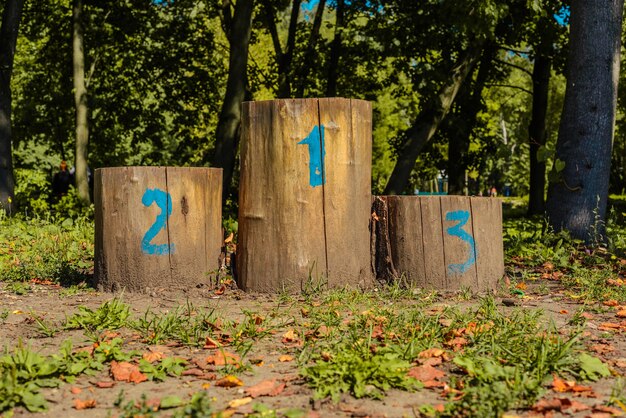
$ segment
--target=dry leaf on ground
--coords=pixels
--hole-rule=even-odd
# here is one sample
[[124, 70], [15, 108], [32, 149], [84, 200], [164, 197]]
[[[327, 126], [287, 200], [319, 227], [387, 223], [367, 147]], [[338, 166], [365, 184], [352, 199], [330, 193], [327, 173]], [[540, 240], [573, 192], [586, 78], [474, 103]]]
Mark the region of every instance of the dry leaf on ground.
[[421, 382], [425, 382], [434, 380], [439, 379], [445, 376], [444, 372], [433, 367], [429, 365], [422, 365], [415, 367], [411, 368], [407, 373], [407, 375], [421, 381]]
[[240, 364], [240, 357], [237, 355], [229, 352], [223, 351], [219, 351], [212, 355], [208, 356], [206, 359], [207, 364], [213, 364], [219, 366], [236, 364]]
[[74, 399], [73, 402], [73, 408], [77, 410], [81, 410], [95, 408], [96, 406], [96, 400], [94, 399], [81, 400], [79, 399]]
[[280, 394], [285, 388], [287, 384], [280, 382], [275, 379], [270, 380], [266, 380], [261, 382], [246, 389], [245, 388], [245, 393], [253, 398], [264, 396], [276, 396]]
[[234, 376], [230, 375], [228, 375], [220, 379], [215, 382], [215, 386], [222, 387], [226, 387], [230, 388], [239, 386], [243, 386], [243, 382], [238, 378]]
[[147, 376], [140, 372], [138, 366], [134, 364], [127, 362], [123, 362], [111, 361], [111, 374], [116, 381], [123, 381], [136, 383], [140, 383], [144, 381], [148, 380]]

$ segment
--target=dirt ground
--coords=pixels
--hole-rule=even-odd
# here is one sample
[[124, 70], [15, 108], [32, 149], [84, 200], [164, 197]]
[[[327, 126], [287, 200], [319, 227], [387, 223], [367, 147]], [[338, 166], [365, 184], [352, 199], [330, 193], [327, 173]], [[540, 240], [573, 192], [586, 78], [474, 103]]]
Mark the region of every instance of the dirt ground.
[[[7, 283], [0, 283], [0, 310], [9, 314], [0, 326], [0, 346], [10, 350], [20, 343], [43, 354], [57, 354], [62, 341], [71, 337], [75, 347], [88, 347], [92, 345], [81, 330], [62, 330], [52, 337], [42, 337], [32, 317], [38, 315], [50, 323], [60, 324], [80, 306], [96, 309], [104, 302], [116, 297], [132, 307], [132, 317], [138, 317], [148, 310], [164, 312], [190, 302], [197, 307], [211, 309], [226, 320], [243, 321], [245, 312], [255, 312], [261, 317], [272, 314], [288, 319], [269, 336], [254, 343], [246, 358], [253, 364], [250, 369], [238, 375], [244, 385], [230, 388], [215, 386], [215, 375], [221, 375], [218, 367], [206, 363], [204, 359], [214, 351], [209, 348], [189, 348], [174, 344], [149, 347], [128, 329], [120, 330], [125, 349], [134, 349], [144, 352], [157, 350], [168, 356], [180, 356], [188, 361], [187, 370], [195, 370], [181, 377], [169, 377], [163, 382], [126, 383], [112, 380], [107, 366], [98, 376], [80, 376], [74, 384], [66, 383], [57, 388], [43, 390], [49, 406], [48, 412], [32, 414], [22, 408], [15, 408], [13, 416], [71, 417], [97, 417], [118, 416], [121, 410], [113, 405], [123, 391], [124, 401], [139, 400], [143, 394], [150, 400], [175, 395], [186, 400], [195, 392], [204, 391], [213, 399], [214, 411], [226, 411], [226, 415], [244, 416], [253, 412], [253, 405], [260, 403], [278, 412], [280, 417], [292, 407], [301, 410], [310, 417], [416, 417], [420, 406], [427, 404], [435, 406], [446, 402], [441, 396], [441, 388], [422, 389], [412, 393], [391, 389], [383, 400], [358, 399], [344, 395], [339, 403], [312, 401], [312, 392], [298, 374], [297, 347], [285, 343], [284, 333], [302, 319], [299, 313], [301, 307], [297, 298], [283, 302], [279, 296], [248, 294], [230, 288], [218, 296], [214, 289], [195, 289], [189, 293], [173, 293], [163, 290], [149, 294], [121, 294], [99, 293], [91, 290], [68, 296], [66, 289], [50, 285], [32, 285], [28, 293], [20, 295], [7, 288]], [[623, 330], [617, 329], [608, 334], [604, 323], [618, 323], [614, 308], [599, 305], [595, 311], [587, 315], [585, 343], [594, 354], [608, 363], [615, 375], [626, 373], [626, 345]], [[525, 298], [497, 297], [498, 307], [505, 310], [524, 309], [542, 309], [561, 329], [575, 315], [579, 306], [576, 302], [563, 297], [558, 286], [553, 285], [548, 295], [533, 294], [530, 288]], [[592, 384], [596, 397], [577, 399], [590, 407], [605, 405], [615, 383], [615, 376]], [[274, 379], [277, 386], [284, 385], [276, 396], [262, 396], [249, 400], [246, 390], [258, 383]], [[438, 297], [432, 306], [451, 304], [470, 307], [477, 301]], [[572, 416], [586, 417], [615, 416], [600, 409], [566, 414]], [[73, 403], [75, 399], [96, 401], [95, 409], [75, 410]], [[513, 411], [510, 416], [531, 416], [537, 412]], [[106, 382], [109, 388], [97, 388], [99, 382]], [[171, 414], [167, 409], [158, 413], [165, 417]], [[552, 416], [541, 412], [538, 416]]]

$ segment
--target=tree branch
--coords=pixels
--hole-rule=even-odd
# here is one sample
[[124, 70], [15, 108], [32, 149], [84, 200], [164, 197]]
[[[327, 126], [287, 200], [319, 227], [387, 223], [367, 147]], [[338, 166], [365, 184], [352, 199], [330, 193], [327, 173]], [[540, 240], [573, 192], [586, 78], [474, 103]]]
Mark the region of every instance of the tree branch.
[[268, 27], [269, 32], [270, 32], [274, 47], [277, 58], [280, 60], [283, 55], [277, 28], [276, 21], [273, 8], [269, 1], [265, 0], [262, 2], [265, 13], [266, 20]]
[[504, 84], [490, 83], [492, 84], [486, 84], [486, 86], [491, 87], [501, 87], [517, 89], [527, 93], [532, 96], [533, 94], [533, 92], [523, 87], [519, 86]]
[[496, 62], [515, 68], [527, 74], [532, 77], [532, 72], [529, 70], [521, 66], [505, 61], [506, 60], [495, 59]]

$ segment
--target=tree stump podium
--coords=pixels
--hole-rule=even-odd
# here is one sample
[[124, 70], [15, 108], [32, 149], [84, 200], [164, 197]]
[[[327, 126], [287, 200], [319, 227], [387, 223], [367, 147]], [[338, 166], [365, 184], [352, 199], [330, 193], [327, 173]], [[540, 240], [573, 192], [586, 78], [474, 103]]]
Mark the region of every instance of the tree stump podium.
[[99, 289], [139, 291], [162, 288], [187, 289], [208, 280], [208, 273], [217, 271], [223, 237], [221, 228], [222, 170], [213, 168], [146, 167], [99, 168], [95, 172], [95, 281]]
[[467, 288], [477, 292], [493, 291], [504, 274], [503, 240], [502, 235], [502, 210], [500, 200], [492, 198], [453, 196], [380, 196], [375, 199], [374, 208], [376, 215], [376, 270], [378, 280], [394, 280], [403, 275], [409, 283], [419, 287], [440, 290], [456, 290]]
[[237, 260], [238, 284], [241, 289], [266, 292], [297, 291], [304, 289], [309, 278], [315, 283], [325, 282], [332, 287], [348, 285], [369, 285], [372, 280], [368, 229], [371, 205], [371, 143], [372, 105], [367, 101], [334, 98], [330, 99], [291, 99], [243, 103], [242, 119], [241, 171], [239, 199], [239, 240]]

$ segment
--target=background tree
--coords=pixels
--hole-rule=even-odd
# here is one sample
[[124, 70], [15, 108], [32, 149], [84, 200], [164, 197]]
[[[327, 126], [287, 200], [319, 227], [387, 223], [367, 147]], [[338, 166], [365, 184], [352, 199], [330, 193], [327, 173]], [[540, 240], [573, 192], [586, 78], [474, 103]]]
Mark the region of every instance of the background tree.
[[7, 0], [4, 6], [2, 24], [0, 31], [0, 208], [8, 208], [8, 212], [11, 213], [11, 201], [14, 195], [14, 180], [12, 154], [12, 138], [11, 115], [12, 98], [11, 81], [19, 27], [24, 0]]
[[570, 49], [567, 66], [567, 87], [556, 152], [557, 159], [552, 169], [559, 175], [550, 186], [547, 204], [547, 214], [551, 225], [556, 229], [567, 229], [574, 237], [590, 242], [604, 235], [604, 222], [606, 213], [612, 145], [615, 121], [620, 59], [623, 1], [615, 0], [607, 2], [573, 0], [571, 6], [570, 29]]
[[[234, 13], [231, 18], [229, 7], [223, 9], [223, 19], [230, 47], [229, 69], [225, 95], [217, 126], [214, 156], [211, 161], [212, 165], [223, 168], [223, 181], [224, 199], [228, 197], [230, 193], [240, 133], [241, 111], [241, 105], [246, 94], [248, 53], [254, 5], [253, 0], [238, 0], [234, 8]], [[225, 0], [225, 4], [231, 3]]]

